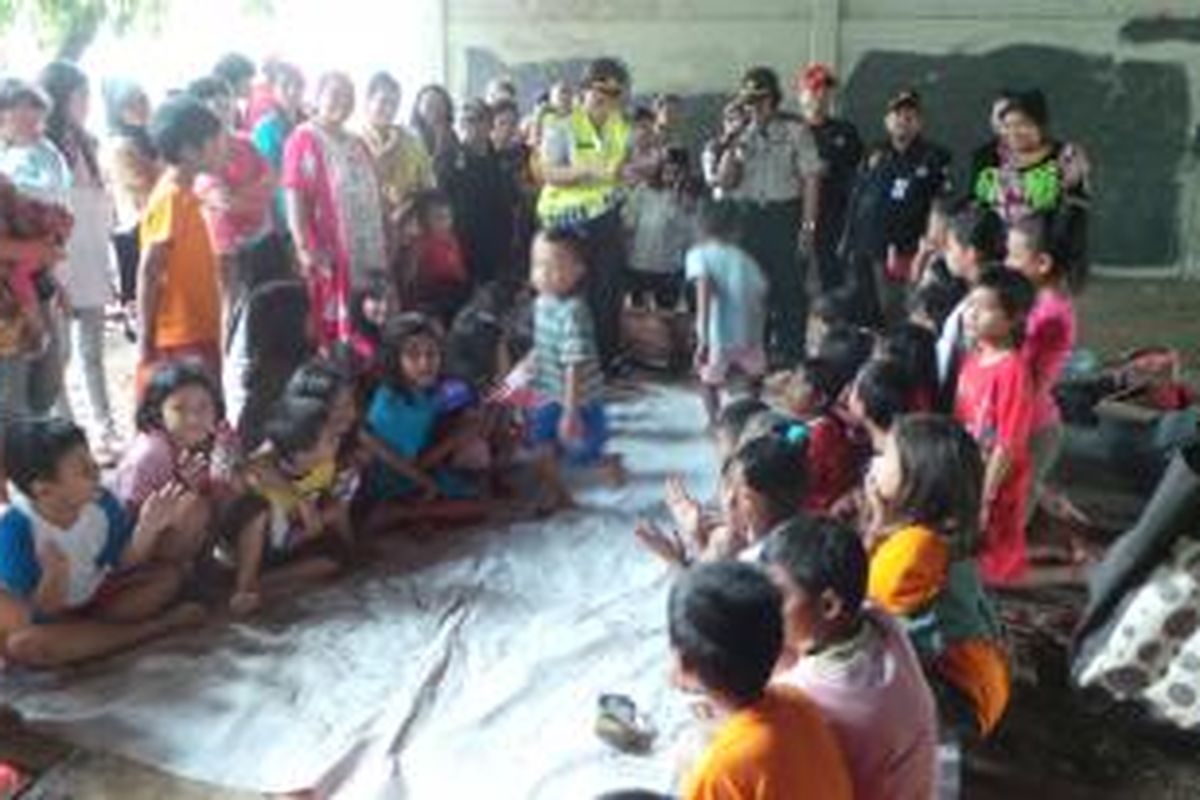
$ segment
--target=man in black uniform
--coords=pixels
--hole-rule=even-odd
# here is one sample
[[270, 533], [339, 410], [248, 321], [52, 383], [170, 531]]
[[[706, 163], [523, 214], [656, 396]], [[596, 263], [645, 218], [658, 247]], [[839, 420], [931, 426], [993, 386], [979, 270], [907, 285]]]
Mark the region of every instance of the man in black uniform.
[[826, 167], [820, 186], [819, 212], [813, 239], [813, 245], [822, 291], [830, 292], [845, 284], [845, 269], [839, 257], [838, 249], [845, 231], [846, 213], [863, 154], [863, 146], [857, 130], [849, 121], [834, 117], [830, 113], [836, 78], [828, 65], [815, 63], [807, 66], [798, 76], [797, 83], [801, 113], [813, 136], [820, 156]]
[[846, 241], [846, 253], [855, 285], [856, 302], [863, 322], [875, 326], [886, 326], [903, 320], [912, 262], [925, 229], [933, 199], [950, 193], [949, 168], [951, 157], [948, 150], [923, 138], [920, 98], [915, 91], [906, 88], [889, 101], [884, 121], [889, 139], [876, 145], [869, 151], [856, 185], [852, 201]]

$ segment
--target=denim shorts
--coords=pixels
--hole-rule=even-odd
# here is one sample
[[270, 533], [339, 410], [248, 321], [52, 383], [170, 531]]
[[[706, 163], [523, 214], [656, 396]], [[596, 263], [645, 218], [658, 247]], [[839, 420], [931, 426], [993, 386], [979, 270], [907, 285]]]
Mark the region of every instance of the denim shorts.
[[529, 436], [534, 445], [556, 444], [567, 463], [573, 466], [584, 466], [596, 463], [602, 457], [609, 433], [608, 421], [604, 406], [601, 402], [596, 401], [580, 408], [583, 433], [577, 440], [560, 442], [558, 429], [563, 413], [562, 404], [554, 402], [542, 405], [533, 410], [530, 417]]

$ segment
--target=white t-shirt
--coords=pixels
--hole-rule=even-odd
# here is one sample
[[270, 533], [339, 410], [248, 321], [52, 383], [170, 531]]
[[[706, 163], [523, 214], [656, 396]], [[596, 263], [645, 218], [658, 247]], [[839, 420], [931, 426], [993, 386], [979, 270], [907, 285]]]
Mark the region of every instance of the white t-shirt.
[[60, 528], [39, 515], [28, 498], [18, 493], [14, 494], [12, 505], [0, 520], [0, 586], [18, 597], [29, 597], [40, 581], [42, 568], [36, 554], [48, 544], [62, 553], [68, 564], [68, 576], [65, 601], [67, 607], [76, 608], [87, 604], [113, 568], [118, 564], [131, 533], [128, 519], [116, 498], [104, 491], [96, 500], [84, 507], [75, 523], [68, 529]]

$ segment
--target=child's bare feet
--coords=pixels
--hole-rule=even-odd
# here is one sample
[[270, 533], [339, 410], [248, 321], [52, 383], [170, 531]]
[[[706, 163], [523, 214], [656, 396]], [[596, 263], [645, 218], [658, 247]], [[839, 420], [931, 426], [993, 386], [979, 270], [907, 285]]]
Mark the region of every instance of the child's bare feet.
[[624, 486], [628, 476], [624, 466], [622, 457], [618, 454], [607, 454], [601, 460], [598, 467], [600, 475], [610, 487], [617, 488]]
[[261, 594], [257, 591], [244, 590], [235, 592], [231, 597], [229, 603], [230, 611], [237, 617], [247, 616], [257, 611], [261, 606]]

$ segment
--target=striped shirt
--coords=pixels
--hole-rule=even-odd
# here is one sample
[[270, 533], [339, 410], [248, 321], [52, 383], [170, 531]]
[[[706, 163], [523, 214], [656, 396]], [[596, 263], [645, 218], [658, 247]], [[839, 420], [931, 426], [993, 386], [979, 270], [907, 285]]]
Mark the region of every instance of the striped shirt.
[[582, 407], [599, 400], [603, 389], [603, 384], [591, 313], [582, 298], [574, 296], [562, 297], [540, 295], [536, 300], [534, 312], [534, 353], [536, 374], [533, 388], [549, 402], [560, 402], [564, 399], [568, 367], [577, 366], [580, 371], [578, 406]]

